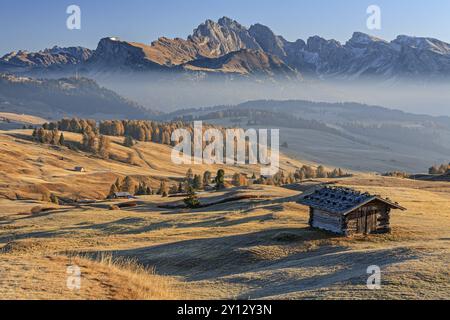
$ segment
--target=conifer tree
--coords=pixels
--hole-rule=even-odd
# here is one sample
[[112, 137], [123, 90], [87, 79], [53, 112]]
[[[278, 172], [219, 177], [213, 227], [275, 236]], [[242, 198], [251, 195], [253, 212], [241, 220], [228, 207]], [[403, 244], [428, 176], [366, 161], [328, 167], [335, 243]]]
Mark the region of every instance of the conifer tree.
[[225, 188], [225, 173], [223, 169], [219, 169], [217, 172], [217, 174], [215, 180], [216, 185], [216, 189], [220, 190]]
[[183, 200], [187, 207], [190, 208], [198, 208], [200, 205], [200, 203], [193, 187], [189, 187], [187, 191], [188, 195], [188, 197]]
[[64, 134], [61, 132], [58, 143], [59, 145], [63, 146], [65, 145], [65, 141]]

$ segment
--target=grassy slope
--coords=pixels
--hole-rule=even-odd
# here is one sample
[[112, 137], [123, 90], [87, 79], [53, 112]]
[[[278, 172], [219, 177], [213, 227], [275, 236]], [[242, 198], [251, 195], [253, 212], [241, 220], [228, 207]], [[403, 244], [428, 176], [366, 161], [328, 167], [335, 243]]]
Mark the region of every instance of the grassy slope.
[[[296, 192], [276, 187], [256, 186], [247, 189], [226, 191], [264, 196], [270, 200], [244, 200], [210, 207], [194, 211], [161, 209], [157, 204], [179, 200], [149, 196], [141, 198], [137, 207], [118, 211], [108, 211], [103, 203], [75, 208], [61, 208], [55, 211], [38, 215], [16, 215], [21, 212], [26, 212], [37, 203], [1, 201], [0, 243], [5, 246], [1, 261], [3, 272], [2, 291], [11, 292], [8, 297], [21, 298], [31, 294], [36, 298], [74, 297], [75, 293], [63, 287], [67, 277], [63, 273], [67, 264], [67, 251], [91, 258], [99, 253], [135, 260], [140, 265], [155, 269], [160, 283], [153, 282], [152, 275], [139, 278], [139, 288], [130, 279], [137, 279], [135, 275], [121, 268], [109, 269], [102, 264], [81, 261], [85, 286], [78, 294], [80, 298], [116, 298], [133, 299], [154, 292], [153, 285], [163, 287], [162, 298], [349, 298], [391, 298], [448, 299], [450, 295], [449, 274], [450, 251], [448, 243], [450, 236], [450, 187], [448, 183], [408, 182], [383, 178], [361, 177], [341, 180], [340, 184], [380, 193], [399, 201], [409, 209], [406, 213], [394, 212], [392, 220], [394, 232], [390, 235], [358, 236], [350, 238], [343, 238], [307, 228], [308, 209], [295, 203]], [[369, 265], [380, 265], [382, 272], [382, 290], [368, 291], [365, 285], [367, 277], [366, 270]], [[52, 274], [25, 272], [36, 267], [58, 271]], [[32, 279], [32, 284], [24, 286]]]
[[[190, 298], [328, 298], [391, 298], [448, 299], [450, 295], [449, 273], [450, 253], [450, 183], [416, 181], [365, 175], [358, 175], [352, 178], [334, 180], [339, 184], [388, 196], [408, 208], [406, 212], [394, 212], [392, 219], [393, 233], [389, 235], [358, 236], [343, 238], [308, 228], [308, 208], [294, 203], [299, 192], [276, 187], [260, 186], [228, 190], [220, 193], [201, 195], [205, 202], [234, 194], [259, 195], [261, 199], [235, 201], [192, 211], [180, 209], [164, 209], [159, 206], [182, 200], [148, 196], [138, 199], [138, 206], [118, 211], [108, 211], [109, 202], [73, 207], [57, 207], [56, 211], [32, 215], [27, 214], [39, 201], [22, 201], [0, 200], [0, 268], [2, 275], [0, 286], [5, 298], [77, 298], [81, 299]], [[114, 173], [102, 173], [100, 168], [109, 166], [121, 174], [184, 175], [186, 170], [166, 162], [168, 147], [144, 143], [139, 147], [152, 168], [143, 163], [136, 167], [114, 162], [90, 158], [85, 155], [64, 151], [65, 161], [57, 160], [60, 152], [15, 138], [3, 132], [0, 136], [2, 183], [18, 184], [22, 181], [61, 186], [61, 193], [81, 190], [87, 194], [98, 194], [107, 183], [103, 180]], [[82, 268], [82, 290], [74, 292], [66, 288], [66, 266], [74, 263]], [[382, 290], [373, 291], [366, 289], [366, 268], [371, 265], [380, 265], [382, 272]], [[111, 264], [108, 259], [96, 259], [99, 253], [133, 262]], [[89, 170], [84, 175], [66, 170], [76, 165], [83, 165]], [[149, 269], [153, 268], [159, 276], [142, 269], [142, 265]], [[118, 145], [113, 147], [118, 153], [127, 151]], [[34, 161], [38, 157], [44, 157], [44, 164]], [[1, 192], [9, 193], [2, 184]]]
[[19, 122], [17, 123], [36, 125], [40, 125], [46, 122], [46, 120], [42, 118], [30, 115], [24, 114], [19, 114], [4, 112], [0, 112], [0, 118], [9, 120], [12, 122]]
[[[136, 165], [130, 165], [124, 162], [109, 160], [102, 160], [85, 153], [72, 151], [65, 148], [57, 148], [47, 145], [43, 145], [30, 141], [31, 130], [0, 131], [0, 170], [2, 174], [0, 178], [0, 195], [11, 199], [24, 198], [41, 199], [42, 187], [61, 196], [73, 197], [75, 193], [82, 198], [91, 198], [102, 199], [108, 194], [110, 186], [118, 176], [132, 175], [133, 176], [152, 177], [153, 187], [158, 188], [161, 177], [175, 181], [185, 176], [187, 169], [192, 168], [195, 174], [203, 174], [204, 171], [209, 170], [214, 173], [220, 168], [225, 169], [227, 177], [236, 172], [255, 173], [259, 176], [259, 168], [255, 166], [228, 167], [217, 165], [175, 165], [171, 160], [171, 148], [167, 146], [153, 143], [139, 143], [132, 149], [122, 146], [123, 138], [112, 138], [112, 152], [121, 159], [126, 159], [129, 152], [134, 152], [136, 157]], [[303, 163], [282, 156], [280, 160], [282, 169], [292, 172]], [[81, 141], [81, 135], [64, 132], [66, 141]], [[86, 168], [86, 173], [80, 173], [72, 170], [77, 166], [82, 166]]]

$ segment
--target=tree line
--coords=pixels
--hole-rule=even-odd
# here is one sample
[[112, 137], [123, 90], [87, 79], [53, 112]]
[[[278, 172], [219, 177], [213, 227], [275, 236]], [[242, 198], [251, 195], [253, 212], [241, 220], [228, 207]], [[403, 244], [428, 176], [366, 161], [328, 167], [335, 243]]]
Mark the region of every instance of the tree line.
[[254, 173], [250, 178], [247, 174], [235, 172], [227, 183], [224, 169], [220, 169], [214, 174], [208, 170], [203, 172], [203, 174], [195, 174], [191, 168], [187, 171], [184, 177], [179, 181], [175, 183], [165, 179], [161, 180], [158, 188], [152, 189], [148, 183], [144, 181], [140, 182], [133, 178], [128, 176], [123, 179], [119, 178], [113, 183], [110, 189], [109, 198], [118, 192], [127, 192], [133, 195], [160, 195], [165, 198], [170, 195], [185, 194], [193, 201], [193, 196], [197, 191], [206, 190], [221, 190], [231, 186], [238, 187], [256, 184], [280, 186], [300, 182], [305, 179], [316, 178], [334, 178], [350, 176], [350, 174], [344, 172], [340, 169], [335, 169], [329, 172], [322, 166], [315, 168], [306, 165], [294, 172], [288, 173], [281, 171], [275, 175], [270, 177], [259, 176], [258, 178]]
[[[78, 146], [78, 148], [84, 151], [89, 152], [98, 156], [104, 159], [109, 159], [110, 155], [111, 141], [107, 136], [100, 134], [96, 131], [92, 130], [90, 126], [86, 126], [83, 130], [81, 143]], [[65, 140], [64, 133], [59, 131], [58, 127], [46, 125], [40, 128], [39, 129], [35, 128], [32, 133], [33, 140], [40, 143], [63, 146], [68, 146], [73, 148], [73, 145], [67, 145]]]
[[435, 165], [429, 168], [428, 172], [430, 173], [428, 174], [435, 175], [444, 174], [448, 172], [450, 172], [450, 163], [447, 164]]
[[64, 144], [65, 146], [65, 141], [64, 134], [58, 130], [57, 129], [47, 130], [43, 129], [45, 128], [38, 128], [40, 129], [35, 128], [32, 133], [32, 137], [34, 141], [46, 144], [59, 145], [63, 146]]
[[82, 134], [87, 133], [97, 135], [104, 135], [109, 136], [124, 137], [138, 141], [149, 142], [153, 142], [162, 144], [171, 145], [171, 135], [175, 129], [183, 128], [193, 133], [192, 125], [181, 121], [173, 122], [160, 122], [145, 120], [108, 120], [97, 122], [94, 120], [73, 118], [71, 119], [63, 119], [56, 122], [44, 123], [43, 128], [47, 130], [58, 130]]

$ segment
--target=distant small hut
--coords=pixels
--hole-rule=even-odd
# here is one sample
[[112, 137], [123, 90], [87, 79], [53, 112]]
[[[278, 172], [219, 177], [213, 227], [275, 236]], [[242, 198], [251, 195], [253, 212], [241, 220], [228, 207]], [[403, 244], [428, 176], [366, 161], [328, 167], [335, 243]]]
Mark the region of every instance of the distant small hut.
[[204, 186], [204, 190], [207, 191], [212, 191], [216, 190], [216, 184], [212, 183], [210, 184], [208, 184]]
[[79, 172], [86, 172], [85, 168], [80, 166], [78, 166], [74, 168], [74, 171]]
[[297, 202], [310, 207], [310, 216], [309, 223], [311, 227], [320, 229], [343, 235], [360, 234], [388, 233], [391, 231], [390, 224], [390, 214], [392, 209], [407, 210], [397, 203], [379, 196], [366, 193], [362, 193], [352, 189], [339, 187], [325, 187], [303, 197]]
[[116, 192], [111, 196], [109, 197], [112, 199], [134, 199], [135, 197], [131, 194], [128, 192]]

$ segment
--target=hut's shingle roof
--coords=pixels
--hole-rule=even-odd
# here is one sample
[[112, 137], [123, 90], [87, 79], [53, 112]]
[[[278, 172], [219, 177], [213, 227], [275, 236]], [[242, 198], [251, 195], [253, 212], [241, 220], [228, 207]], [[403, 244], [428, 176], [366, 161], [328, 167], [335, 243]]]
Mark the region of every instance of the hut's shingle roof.
[[340, 187], [325, 187], [320, 189], [319, 189], [314, 192], [303, 197], [299, 201], [299, 203], [318, 209], [337, 214], [346, 214], [374, 200], [378, 200], [387, 204], [393, 208], [397, 209], [406, 210], [397, 203], [391, 201], [391, 200], [382, 198], [378, 196], [360, 192], [353, 189]]

